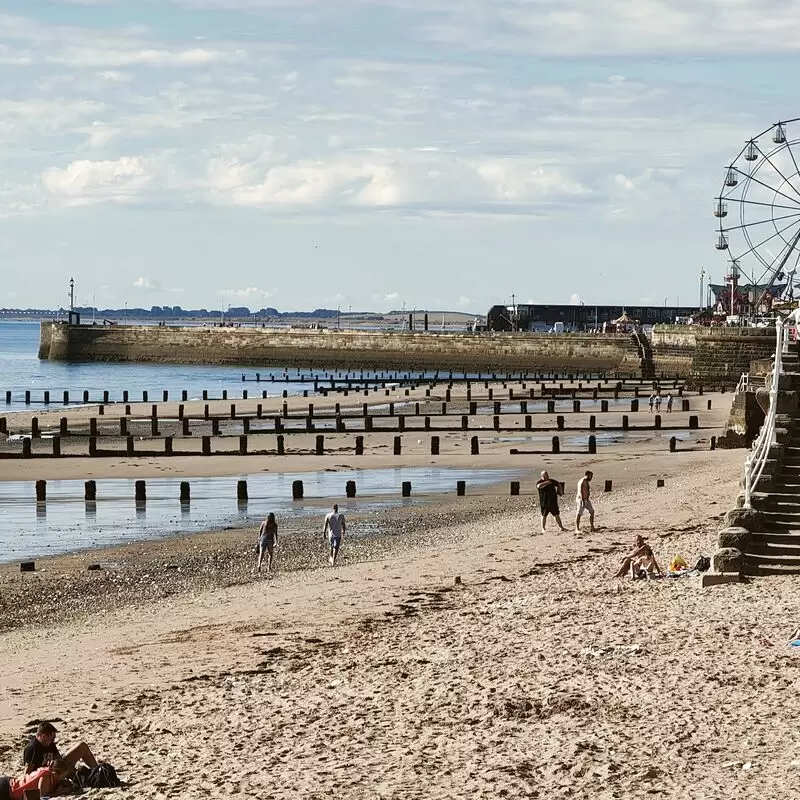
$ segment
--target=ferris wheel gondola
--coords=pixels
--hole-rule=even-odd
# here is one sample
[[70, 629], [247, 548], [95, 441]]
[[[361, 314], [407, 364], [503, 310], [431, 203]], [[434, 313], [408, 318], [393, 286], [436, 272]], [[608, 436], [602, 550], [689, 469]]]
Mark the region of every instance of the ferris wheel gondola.
[[[749, 306], [754, 314], [770, 310], [775, 300], [794, 300], [794, 279], [800, 260], [800, 138], [792, 138], [791, 128], [800, 118], [778, 122], [746, 141], [743, 148], [725, 169], [722, 188], [714, 201], [713, 212], [718, 221], [715, 247], [727, 256], [731, 264], [727, 279], [730, 284], [731, 313], [741, 313], [741, 306]], [[747, 297], [740, 291], [739, 280], [749, 282]]]

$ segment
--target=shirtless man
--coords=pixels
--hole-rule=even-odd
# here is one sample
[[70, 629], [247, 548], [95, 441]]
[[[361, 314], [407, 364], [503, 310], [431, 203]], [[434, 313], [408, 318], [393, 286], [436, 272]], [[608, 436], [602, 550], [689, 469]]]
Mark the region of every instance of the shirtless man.
[[587, 469], [584, 475], [578, 483], [576, 498], [576, 504], [577, 508], [575, 526], [575, 533], [581, 533], [580, 526], [581, 518], [584, 512], [588, 512], [591, 532], [595, 532], [594, 521], [594, 509], [590, 499], [591, 488], [590, 483], [593, 477], [593, 473]]
[[323, 537], [329, 541], [330, 547], [329, 565], [335, 566], [340, 548], [343, 534], [344, 535], [346, 528], [345, 518], [343, 514], [339, 513], [338, 504], [334, 504], [331, 512], [326, 515], [323, 530]]

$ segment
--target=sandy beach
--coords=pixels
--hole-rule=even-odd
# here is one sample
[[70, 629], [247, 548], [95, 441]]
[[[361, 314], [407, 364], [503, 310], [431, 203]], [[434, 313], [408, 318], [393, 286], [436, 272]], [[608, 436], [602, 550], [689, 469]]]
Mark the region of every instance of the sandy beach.
[[[323, 568], [324, 550], [314, 531], [279, 553], [276, 575], [252, 580], [251, 532], [223, 532], [195, 538], [190, 552], [184, 539], [169, 540], [154, 550], [117, 551], [118, 575], [135, 574], [119, 601], [94, 599], [69, 613], [57, 601], [59, 584], [67, 600], [81, 593], [80, 581], [111, 580], [112, 573], [84, 573], [87, 556], [66, 556], [42, 568], [44, 625], [15, 618], [7, 603], [3, 611], [0, 724], [3, 769], [13, 772], [27, 722], [58, 716], [62, 742], [84, 739], [121, 770], [137, 797], [587, 797], [788, 797], [797, 767], [796, 701], [792, 699], [797, 662], [784, 644], [796, 620], [795, 579], [762, 578], [750, 584], [701, 590], [693, 578], [636, 583], [610, 579], [622, 553], [638, 532], [649, 537], [661, 562], [681, 553], [688, 561], [712, 550], [721, 518], [738, 491], [743, 452], [688, 452], [670, 463], [642, 464], [620, 489], [597, 497], [598, 533], [579, 537], [551, 532], [538, 536], [538, 517], [529, 498], [471, 497], [459, 508], [450, 500], [425, 508], [387, 511], [380, 524], [408, 528], [379, 547], [346, 543], [341, 568]], [[2, 577], [5, 598], [17, 586], [13, 607], [26, 602], [20, 576], [6, 570]], [[175, 567], [199, 574], [215, 561], [224, 566], [201, 582], [173, 580]], [[650, 467], [666, 480], [656, 491]], [[38, 619], [36, 593], [26, 603]]]

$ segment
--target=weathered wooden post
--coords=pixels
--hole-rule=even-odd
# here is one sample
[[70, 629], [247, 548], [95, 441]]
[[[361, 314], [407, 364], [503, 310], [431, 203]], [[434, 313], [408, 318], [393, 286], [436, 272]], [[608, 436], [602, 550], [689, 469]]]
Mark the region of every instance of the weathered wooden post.
[[202, 456], [211, 456], [211, 437], [207, 436], [202, 436], [201, 440], [202, 452]]
[[352, 499], [356, 497], [357, 491], [356, 482], [353, 480], [347, 480], [345, 488], [345, 493], [347, 498]]
[[560, 454], [560, 438], [557, 436], [552, 436], [552, 454]]
[[26, 437], [22, 439], [22, 458], [32, 458], [32, 452], [31, 443], [32, 441], [30, 437]]
[[364, 451], [364, 436], [360, 435], [355, 437], [355, 454], [358, 456], [363, 455]]
[[96, 502], [96, 482], [93, 480], [86, 480], [84, 486], [84, 496], [85, 502]]
[[402, 451], [402, 436], [395, 436], [393, 442], [393, 455], [397, 456], [401, 455]]
[[588, 437], [588, 454], [596, 454], [597, 450], [596, 438], [593, 434]]
[[510, 481], [510, 496], [519, 496], [520, 492], [520, 481]]
[[475, 456], [479, 454], [479, 440], [478, 436], [472, 436], [471, 439], [471, 455]]
[[410, 481], [403, 481], [401, 489], [401, 496], [404, 498], [410, 498], [412, 490], [412, 485]]
[[302, 480], [294, 480], [292, 484], [292, 499], [295, 501], [304, 499], [304, 486]]
[[276, 441], [277, 455], [285, 455], [285, 439], [282, 434], [277, 436]]
[[52, 436], [52, 456], [57, 458], [61, 456], [61, 436]]
[[565, 427], [565, 420], [564, 416], [560, 415], [557, 418], [557, 428], [559, 431], [563, 431]]
[[135, 480], [135, 500], [136, 504], [142, 504], [146, 503], [146, 482], [143, 480]]
[[190, 483], [187, 481], [182, 481], [180, 484], [180, 494], [179, 496], [181, 506], [186, 506], [190, 504]]
[[316, 437], [316, 455], [320, 456], [324, 454], [324, 435], [318, 434]]
[[612, 491], [612, 487], [613, 485], [612, 480], [605, 480], [604, 487], [604, 492], [608, 493]]
[[37, 417], [31, 417], [31, 438], [40, 438], [40, 434], [39, 421]]
[[456, 490], [457, 496], [461, 497], [465, 496], [466, 488], [466, 483], [463, 479], [456, 482]]
[[239, 435], [239, 455], [247, 455], [248, 451], [248, 435]]
[[36, 502], [42, 504], [46, 502], [46, 481], [40, 479], [35, 482]]
[[440, 436], [432, 436], [430, 442], [430, 454], [436, 456], [440, 454]]
[[237, 483], [237, 503], [242, 504], [247, 503], [249, 498], [248, 493], [248, 488], [247, 481], [243, 479], [239, 479]]
[[670, 438], [669, 447], [669, 451], [672, 453], [676, 452], [677, 440], [675, 436], [674, 436]]

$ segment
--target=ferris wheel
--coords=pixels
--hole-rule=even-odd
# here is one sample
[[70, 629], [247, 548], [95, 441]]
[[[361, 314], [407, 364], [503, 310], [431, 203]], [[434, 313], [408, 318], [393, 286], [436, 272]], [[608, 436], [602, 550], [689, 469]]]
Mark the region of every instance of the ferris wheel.
[[[778, 122], [747, 141], [742, 149], [726, 168], [723, 185], [714, 203], [714, 213], [719, 225], [715, 247], [726, 254], [730, 261], [730, 269], [726, 279], [729, 285], [730, 313], [741, 313], [746, 305], [755, 312], [769, 311], [776, 300], [793, 300], [795, 277], [800, 260], [800, 129], [797, 138], [792, 138], [790, 127], [800, 119], [800, 118]], [[750, 283], [746, 292], [740, 289], [741, 283]]]

